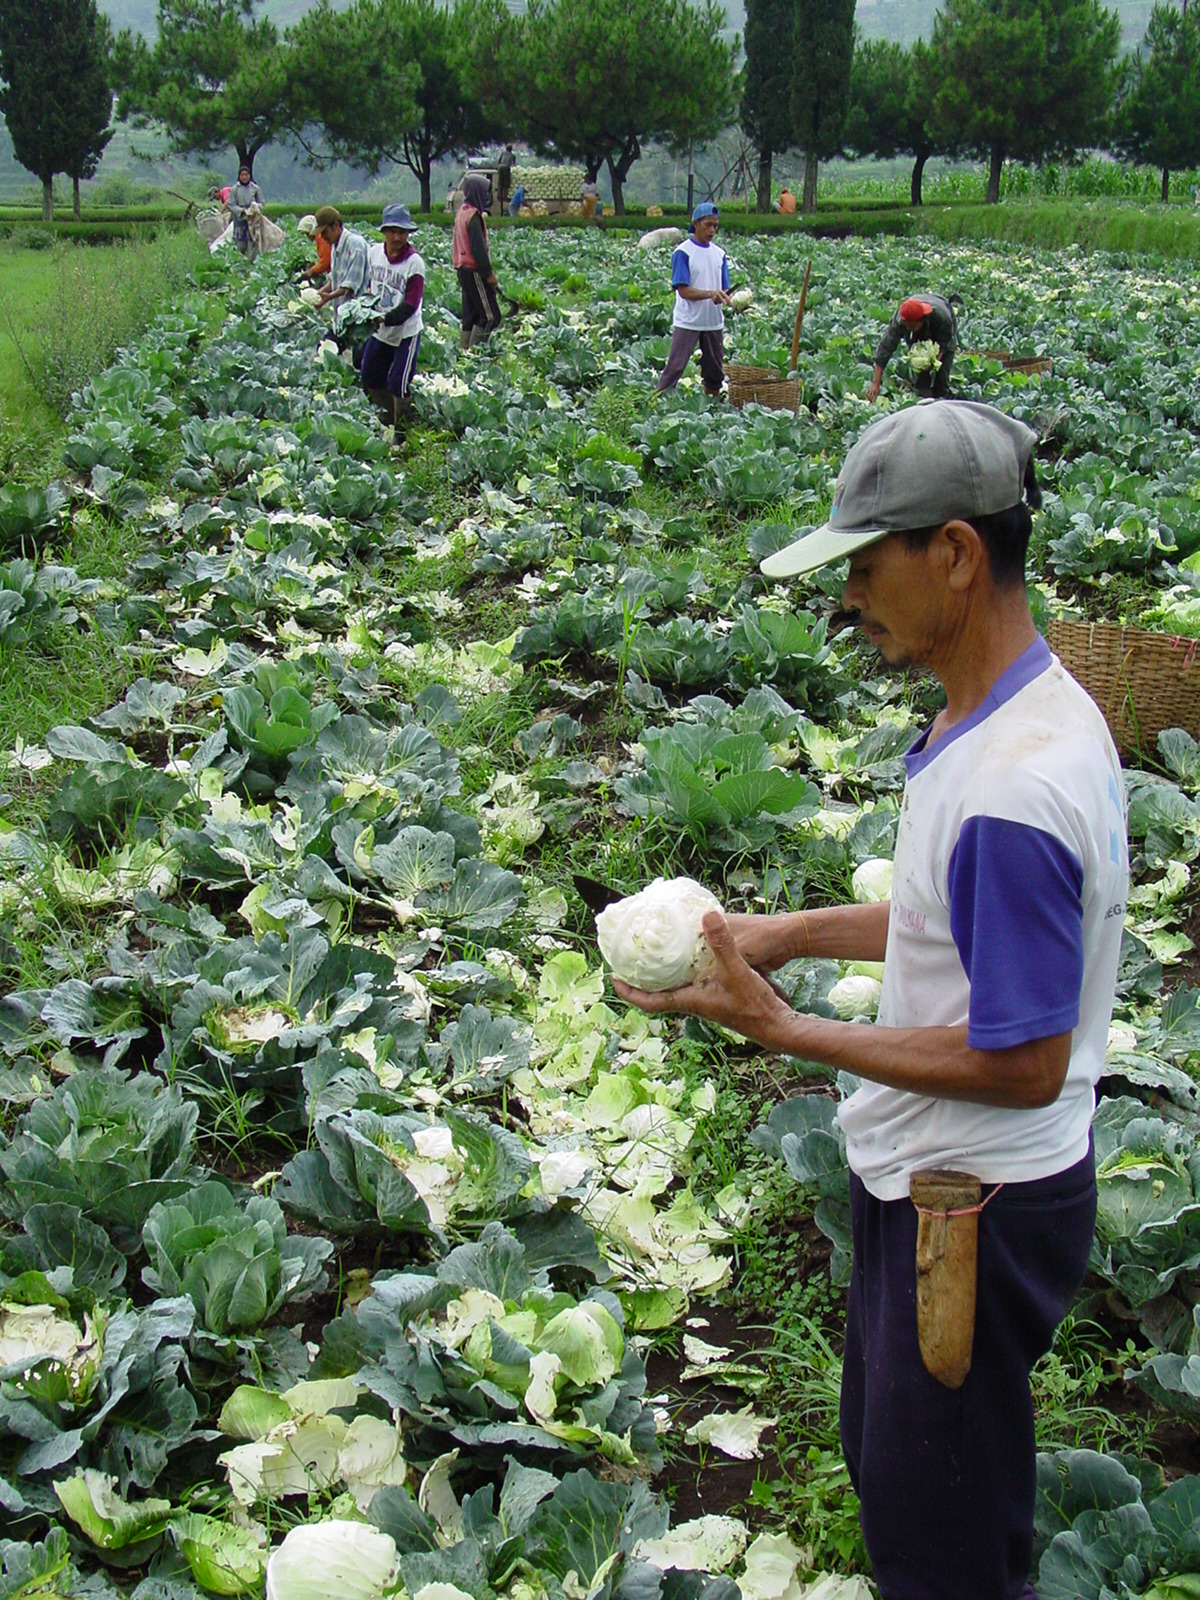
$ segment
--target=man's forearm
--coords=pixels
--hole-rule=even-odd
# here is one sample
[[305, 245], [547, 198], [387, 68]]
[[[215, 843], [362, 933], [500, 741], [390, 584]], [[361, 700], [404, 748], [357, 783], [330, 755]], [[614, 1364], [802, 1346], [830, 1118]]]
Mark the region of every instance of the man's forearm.
[[778, 1039], [770, 1046], [785, 1054], [808, 1059], [894, 1089], [922, 1095], [1012, 1109], [1033, 1109], [1054, 1103], [1061, 1091], [1069, 1062], [1071, 1034], [1067, 1032], [1000, 1050], [978, 1050], [967, 1043], [967, 1026], [949, 1027], [889, 1028], [876, 1025], [843, 1023], [793, 1012], [779, 1019]]
[[862, 961], [883, 961], [885, 957], [891, 904], [884, 901], [865, 905], [854, 904], [797, 912], [782, 913], [753, 919], [760, 929], [766, 958], [760, 964], [772, 971], [793, 959], [814, 958]]

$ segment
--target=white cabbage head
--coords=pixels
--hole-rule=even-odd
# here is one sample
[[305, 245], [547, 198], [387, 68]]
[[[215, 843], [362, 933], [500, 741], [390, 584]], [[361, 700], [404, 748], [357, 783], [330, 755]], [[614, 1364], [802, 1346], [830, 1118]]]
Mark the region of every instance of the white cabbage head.
[[707, 890], [690, 878], [660, 879], [653, 880], [645, 889], [606, 908], [595, 918], [600, 952], [616, 976], [641, 989], [654, 992], [676, 987], [699, 979], [712, 964], [713, 956], [701, 929], [705, 913], [722, 910], [719, 900]]
[[893, 873], [893, 861], [881, 858], [869, 858], [858, 866], [852, 876], [852, 891], [854, 900], [860, 904], [874, 903], [889, 899], [891, 893]]
[[883, 989], [879, 979], [860, 974], [848, 974], [832, 986], [827, 996], [828, 1003], [832, 1005], [841, 1019], [849, 1021], [857, 1017], [875, 1017]]
[[396, 1579], [397, 1548], [391, 1537], [366, 1523], [332, 1520], [293, 1527], [269, 1559], [266, 1578], [266, 1600], [327, 1600], [334, 1594], [341, 1600], [380, 1600]]

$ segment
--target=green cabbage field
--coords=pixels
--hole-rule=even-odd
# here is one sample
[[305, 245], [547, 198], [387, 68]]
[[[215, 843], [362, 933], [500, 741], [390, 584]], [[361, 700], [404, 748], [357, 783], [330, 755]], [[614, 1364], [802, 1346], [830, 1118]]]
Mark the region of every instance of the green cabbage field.
[[[657, 875], [690, 874], [734, 907], [796, 906], [885, 893], [906, 749], [935, 699], [936, 684], [883, 670], [840, 617], [836, 571], [786, 587], [761, 578], [758, 561], [824, 515], [845, 449], [882, 408], [911, 403], [900, 356], [875, 408], [862, 401], [877, 333], [906, 291], [957, 291], [966, 305], [954, 390], [999, 405], [1036, 428], [1046, 503], [1034, 526], [1036, 616], [1121, 621], [1177, 635], [1181, 672], [1200, 645], [1200, 290], [1193, 272], [1142, 259], [741, 235], [728, 242], [733, 277], [755, 300], [728, 322], [726, 360], [786, 370], [799, 284], [811, 253], [797, 413], [708, 402], [694, 373], [662, 400], [651, 391], [670, 339], [669, 253], [605, 231], [498, 233], [496, 264], [516, 310], [488, 347], [460, 355], [448, 234], [418, 235], [429, 269], [413, 431], [397, 451], [292, 284], [298, 242], [250, 268], [223, 258], [75, 401], [58, 481], [0, 487], [0, 652], [75, 630], [121, 643], [129, 689], [102, 713], [0, 749], [0, 1598], [131, 1595], [142, 1600], [269, 1594], [276, 1600], [738, 1600], [860, 1600], [869, 1590], [848, 1488], [768, 1347], [714, 1344], [712, 1327], [770, 1322], [749, 1272], [772, 1233], [791, 1241], [833, 1376], [848, 1245], [848, 1182], [835, 1112], [847, 1084], [804, 1062], [767, 1062], [720, 1030], [631, 1013], [608, 990], [576, 874], [631, 893]], [[1077, 1431], [1041, 1434], [1036, 1579], [1041, 1600], [1200, 1595], [1200, 1197], [1200, 914], [1191, 870], [1200, 852], [1200, 705], [1188, 725], [1139, 742], [1127, 771], [1133, 888], [1096, 1138], [1101, 1208], [1082, 1317], [1105, 1332], [1100, 1388], [1058, 1394]], [[780, 975], [797, 1007], [869, 1018], [876, 974], [807, 961]], [[80, 576], [57, 553], [70, 526], [135, 526], [140, 551], [122, 582]], [[777, 1431], [799, 1445], [799, 1479], [833, 1473], [831, 1495], [781, 1502], [762, 1467]], [[752, 1463], [736, 1505], [706, 1489], [727, 1460]], [[676, 1515], [682, 1482], [723, 1514]], [[1034, 376], [1005, 368], [1003, 353], [1047, 359]], [[216, 296], [228, 313], [214, 336], [200, 307]], [[1087, 1399], [1125, 1427], [1093, 1426]]]

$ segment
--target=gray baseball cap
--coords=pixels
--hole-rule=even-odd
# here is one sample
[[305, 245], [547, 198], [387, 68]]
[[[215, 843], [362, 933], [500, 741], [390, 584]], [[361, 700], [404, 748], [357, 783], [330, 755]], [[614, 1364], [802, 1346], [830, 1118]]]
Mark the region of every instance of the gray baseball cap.
[[1022, 501], [1025, 471], [1037, 439], [1027, 426], [984, 404], [941, 399], [924, 401], [874, 422], [850, 449], [837, 480], [829, 522], [762, 560], [761, 571], [770, 578], [791, 577], [835, 563], [894, 532], [941, 525], [954, 519], [996, 513]]

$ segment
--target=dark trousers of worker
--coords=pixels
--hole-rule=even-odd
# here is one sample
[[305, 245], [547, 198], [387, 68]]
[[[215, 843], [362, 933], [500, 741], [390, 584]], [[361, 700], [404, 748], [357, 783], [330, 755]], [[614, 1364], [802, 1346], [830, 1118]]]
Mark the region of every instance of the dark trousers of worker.
[[399, 399], [407, 399], [415, 371], [420, 342], [420, 333], [393, 346], [370, 336], [361, 356], [360, 369], [362, 385], [368, 392], [386, 390]]
[[707, 330], [674, 328], [667, 363], [658, 381], [657, 388], [660, 393], [677, 385], [698, 345], [700, 349], [701, 376], [704, 389], [710, 395], [718, 394], [724, 380], [723, 357], [723, 330]]
[[853, 1250], [840, 1414], [843, 1451], [861, 1504], [860, 1520], [875, 1582], [884, 1600], [1036, 1600], [1030, 1583], [1036, 1463], [1029, 1371], [1052, 1342], [1087, 1268], [1097, 1207], [1094, 1163], [1090, 1151], [1086, 1159], [1050, 1178], [1004, 1186], [979, 1215], [977, 1302], [972, 1366], [961, 1388], [951, 1391], [926, 1371], [920, 1356], [917, 1327], [915, 1255], [918, 1216], [909, 1199], [881, 1203], [851, 1174]]
[[937, 371], [927, 371], [917, 375], [915, 379], [915, 390], [920, 398], [945, 398], [950, 396], [950, 372], [953, 359], [952, 355], [944, 355]]
[[501, 317], [496, 290], [477, 269], [463, 266], [456, 269], [462, 297], [462, 331], [464, 335], [477, 335], [476, 342], [482, 342], [500, 325]]

